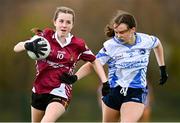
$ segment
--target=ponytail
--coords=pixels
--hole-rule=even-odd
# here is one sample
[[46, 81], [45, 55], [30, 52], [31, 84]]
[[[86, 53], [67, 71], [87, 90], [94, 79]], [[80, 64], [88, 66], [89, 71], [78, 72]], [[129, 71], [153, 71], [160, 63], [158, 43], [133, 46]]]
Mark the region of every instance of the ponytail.
[[115, 36], [115, 34], [114, 30], [110, 25], [106, 25], [105, 30], [104, 29], [105, 34], [107, 37], [111, 37]]
[[43, 32], [43, 31], [36, 27], [34, 28], [32, 28], [31, 31], [33, 33], [36, 35], [37, 35]]

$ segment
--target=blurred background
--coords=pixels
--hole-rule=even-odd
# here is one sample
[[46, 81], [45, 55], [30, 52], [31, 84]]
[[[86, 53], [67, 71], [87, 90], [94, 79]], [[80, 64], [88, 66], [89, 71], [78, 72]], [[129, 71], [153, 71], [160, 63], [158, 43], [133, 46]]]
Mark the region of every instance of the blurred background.
[[[155, 59], [154, 53], [152, 52], [150, 60], [149, 68], [147, 77], [153, 88], [153, 97], [151, 121], [161, 122], [180, 121], [180, 92], [179, 94], [180, 86], [180, 38], [180, 14], [178, 14], [180, 10], [180, 0], [1, 0], [0, 3], [0, 77], [0, 121], [13, 122], [23, 122], [30, 121], [30, 100], [32, 84], [35, 72], [34, 63], [36, 63], [27, 56], [26, 52], [18, 53], [13, 52], [13, 48], [15, 44], [32, 36], [31, 28], [36, 27], [43, 29], [46, 27], [53, 27], [52, 20], [55, 9], [59, 6], [67, 6], [73, 8], [76, 13], [75, 26], [73, 30], [73, 34], [85, 39], [88, 46], [95, 54], [101, 49], [103, 42], [107, 39], [104, 35], [104, 28], [109, 22], [116, 11], [120, 9], [131, 13], [136, 17], [138, 25], [137, 30], [139, 32], [143, 32], [157, 36], [161, 41], [164, 47], [165, 55], [165, 59], [168, 71], [169, 77], [167, 84], [160, 86], [158, 85], [159, 77], [159, 68]], [[98, 97], [97, 90], [100, 83], [96, 74], [93, 73], [76, 83], [73, 87], [73, 96], [72, 101], [67, 111], [58, 121], [66, 121], [70, 122], [74, 121], [79, 122], [101, 122], [101, 109], [98, 103]], [[82, 63], [80, 62], [77, 68], [77, 70]]]

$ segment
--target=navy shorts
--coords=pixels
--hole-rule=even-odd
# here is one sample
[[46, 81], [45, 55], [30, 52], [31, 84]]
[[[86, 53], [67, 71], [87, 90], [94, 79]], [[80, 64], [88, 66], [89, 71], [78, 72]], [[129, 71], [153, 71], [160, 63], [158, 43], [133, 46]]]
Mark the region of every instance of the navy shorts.
[[69, 101], [66, 99], [65, 98], [50, 94], [40, 94], [34, 93], [32, 92], [31, 102], [31, 106], [37, 109], [45, 111], [47, 106], [48, 106], [49, 103], [54, 102], [58, 102], [62, 104], [65, 108], [65, 110], [68, 106], [70, 101]]
[[146, 88], [128, 88], [127, 94], [125, 97], [124, 95], [120, 93], [120, 91], [122, 87], [118, 86], [116, 87], [111, 89], [110, 93], [102, 98], [103, 102], [109, 107], [111, 108], [119, 111], [121, 107], [122, 104], [126, 102], [134, 102], [143, 103], [143, 104], [145, 103], [148, 91], [148, 89]]

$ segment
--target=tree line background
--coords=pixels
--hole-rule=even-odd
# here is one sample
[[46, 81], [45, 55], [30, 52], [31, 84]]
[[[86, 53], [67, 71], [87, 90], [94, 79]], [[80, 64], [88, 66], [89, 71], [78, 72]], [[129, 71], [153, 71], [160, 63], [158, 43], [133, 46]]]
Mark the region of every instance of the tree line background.
[[[30, 102], [32, 83], [35, 74], [34, 61], [29, 58], [26, 53], [16, 53], [12, 51], [15, 44], [28, 38], [34, 35], [29, 31], [34, 27], [38, 27], [42, 29], [46, 27], [53, 27], [52, 20], [55, 9], [59, 6], [67, 6], [72, 8], [76, 11], [75, 25], [73, 30], [73, 34], [85, 39], [88, 46], [95, 54], [101, 49], [103, 42], [107, 39], [104, 35], [104, 28], [109, 22], [116, 10], [124, 10], [131, 13], [136, 17], [137, 23], [137, 32], [143, 32], [157, 36], [161, 41], [164, 47], [165, 59], [169, 76], [167, 84], [160, 86], [158, 85], [159, 77], [159, 69], [153, 51], [151, 55], [148, 73], [148, 80], [153, 87], [154, 99], [152, 107], [152, 117], [151, 121], [180, 121], [180, 97], [179, 93], [180, 87], [180, 50], [179, 46], [180, 38], [180, 14], [177, 13], [180, 11], [180, 0], [37, 0], [1, 0], [0, 3], [0, 121], [6, 121], [10, 122], [17, 121], [21, 122], [30, 121]], [[78, 82], [73, 86], [73, 96], [72, 101], [68, 110], [58, 121], [101, 121], [101, 110], [98, 101], [98, 97], [97, 90], [100, 84], [97, 74], [93, 73]], [[78, 68], [84, 62], [78, 64]]]

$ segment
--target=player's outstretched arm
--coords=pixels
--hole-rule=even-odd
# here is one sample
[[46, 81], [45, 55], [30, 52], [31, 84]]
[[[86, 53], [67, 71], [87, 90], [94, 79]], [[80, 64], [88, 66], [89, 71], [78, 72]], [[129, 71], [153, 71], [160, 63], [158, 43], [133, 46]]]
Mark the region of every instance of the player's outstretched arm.
[[163, 47], [161, 43], [160, 41], [156, 48], [154, 48], [155, 55], [160, 69], [160, 80], [159, 84], [162, 85], [165, 83], [166, 83], [167, 79], [168, 79], [168, 75], [166, 69], [166, 67], [164, 59], [164, 54]]
[[17, 43], [14, 47], [14, 51], [16, 52], [20, 52], [25, 50], [24, 44], [26, 43], [24, 42], [21, 42]]
[[78, 79], [80, 79], [86, 76], [91, 73], [93, 69], [94, 69], [101, 81], [102, 82], [107, 82], [108, 81], [103, 67], [97, 58], [96, 60], [91, 63], [92, 62], [88, 62], [85, 64], [77, 71], [75, 75], [79, 76], [78, 77]]
[[60, 79], [62, 83], [71, 84], [75, 83], [76, 81], [81, 79], [82, 78], [86, 76], [90, 73], [91, 73], [92, 69], [93, 68], [91, 63], [89, 62], [87, 62], [87, 63], [80, 67], [78, 71], [77, 70], [76, 74], [72, 75], [66, 74], [68, 73], [63, 73], [61, 77], [60, 78]]
[[81, 79], [89, 74], [93, 69], [93, 67], [95, 71], [98, 75], [102, 83], [104, 83], [108, 81], [104, 70], [103, 67], [97, 59], [96, 60], [92, 62], [93, 63], [88, 62], [82, 66], [80, 68], [76, 73], [77, 74], [71, 75], [70, 75], [66, 73], [63, 74], [60, 78], [60, 79], [62, 83], [71, 84], [75, 83], [77, 80]]

